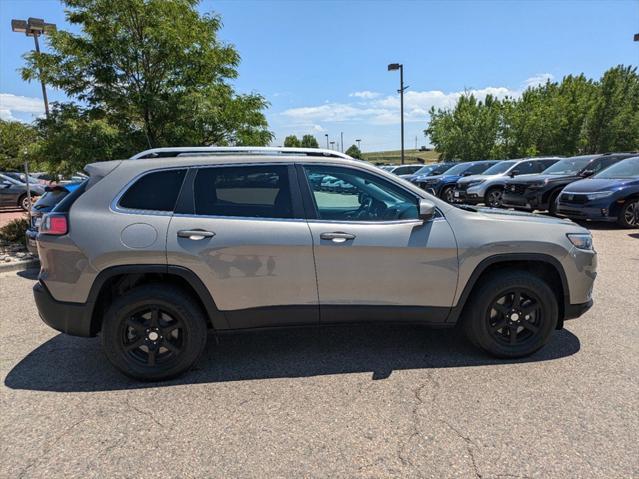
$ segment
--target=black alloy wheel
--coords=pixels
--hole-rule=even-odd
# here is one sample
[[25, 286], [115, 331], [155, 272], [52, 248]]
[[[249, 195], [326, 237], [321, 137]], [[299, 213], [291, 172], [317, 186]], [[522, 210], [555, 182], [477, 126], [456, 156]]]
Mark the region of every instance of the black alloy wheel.
[[515, 288], [511, 290], [501, 294], [491, 302], [485, 316], [489, 331], [495, 340], [503, 344], [513, 346], [524, 343], [534, 337], [539, 331], [544, 320], [543, 313], [539, 298], [532, 292], [521, 288]]
[[639, 198], [636, 199], [628, 200], [622, 208], [618, 218], [618, 224], [623, 227], [628, 228], [635, 228], [639, 227]]
[[502, 202], [503, 190], [500, 188], [492, 188], [486, 193], [485, 202], [487, 206], [496, 208], [502, 206]]

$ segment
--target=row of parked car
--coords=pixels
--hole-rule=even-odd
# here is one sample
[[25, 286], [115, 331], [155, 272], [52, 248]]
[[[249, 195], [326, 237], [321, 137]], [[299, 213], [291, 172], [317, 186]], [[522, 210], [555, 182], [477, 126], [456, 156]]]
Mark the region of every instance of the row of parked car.
[[[438, 163], [427, 165], [403, 165], [394, 169], [387, 169], [450, 203], [481, 204], [491, 207], [533, 211], [547, 211], [551, 214], [579, 220], [607, 221], [616, 222], [622, 227], [631, 228], [639, 226], [639, 157], [637, 153], [607, 153], [566, 158], [554, 157], [545, 157], [495, 161], [491, 160], [459, 163]], [[397, 168], [414, 168], [412, 172]]]
[[49, 175], [45, 173], [31, 173], [29, 176], [29, 185], [27, 188], [27, 179], [24, 172], [14, 171], [2, 171], [0, 174], [0, 205], [4, 206], [21, 208], [26, 212], [29, 208], [29, 203], [28, 190], [30, 190], [31, 200], [31, 204], [35, 202], [53, 188], [70, 184], [79, 183], [88, 177], [84, 173], [77, 173], [69, 178], [65, 178]]

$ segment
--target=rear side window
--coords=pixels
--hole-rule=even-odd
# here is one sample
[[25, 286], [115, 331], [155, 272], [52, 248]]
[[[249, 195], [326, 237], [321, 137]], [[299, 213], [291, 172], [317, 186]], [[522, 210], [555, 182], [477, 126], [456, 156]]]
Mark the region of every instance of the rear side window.
[[36, 210], [51, 207], [59, 203], [69, 192], [65, 189], [55, 189], [46, 192], [37, 202], [34, 207]]
[[147, 174], [137, 180], [125, 193], [120, 199], [119, 206], [128, 209], [172, 212], [176, 202], [186, 173], [186, 169], [175, 169], [155, 172]]
[[198, 171], [194, 184], [195, 210], [196, 214], [203, 215], [238, 217], [292, 218], [293, 214], [290, 187], [287, 166], [269, 165], [262, 166], [228, 167], [215, 167], [203, 168]]

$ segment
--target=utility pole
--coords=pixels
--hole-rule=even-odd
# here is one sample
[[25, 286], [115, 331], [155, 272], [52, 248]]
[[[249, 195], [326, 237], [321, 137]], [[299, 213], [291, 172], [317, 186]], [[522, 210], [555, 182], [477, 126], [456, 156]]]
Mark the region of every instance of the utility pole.
[[[56, 31], [56, 25], [51, 23], [45, 23], [43, 19], [29, 17], [27, 21], [23, 20], [12, 19], [11, 24], [13, 32], [25, 33], [26, 36], [30, 36], [34, 37], [35, 49], [37, 56], [38, 61], [40, 56], [39, 36]], [[38, 67], [42, 91], [46, 117], [49, 118], [49, 109], [46, 88], [41, 68], [38, 64]]]
[[404, 87], [403, 74], [403, 64], [394, 63], [388, 65], [388, 71], [400, 70], [400, 88], [397, 93], [400, 93], [400, 104], [401, 126], [401, 164], [404, 164], [405, 159], [404, 150], [404, 104], [403, 100], [404, 96], [404, 92], [409, 86]]
[[329, 149], [329, 135], [327, 134], [324, 135], [326, 139], [326, 148]]
[[340, 150], [343, 154], [344, 150], [343, 135], [343, 132], [341, 132], [341, 150]]

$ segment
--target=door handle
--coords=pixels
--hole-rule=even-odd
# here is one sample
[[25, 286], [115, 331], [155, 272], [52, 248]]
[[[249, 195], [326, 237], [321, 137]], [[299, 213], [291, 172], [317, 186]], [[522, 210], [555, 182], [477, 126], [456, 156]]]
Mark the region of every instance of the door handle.
[[320, 234], [320, 239], [325, 240], [331, 240], [335, 243], [343, 243], [348, 240], [353, 240], [356, 236], [353, 234], [341, 232], [329, 232]]
[[214, 232], [198, 229], [192, 230], [179, 230], [176, 235], [181, 238], [187, 238], [193, 240], [201, 240], [205, 238], [209, 238], [215, 236]]

